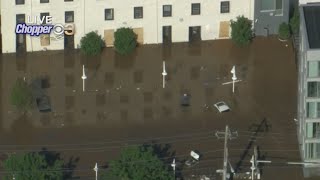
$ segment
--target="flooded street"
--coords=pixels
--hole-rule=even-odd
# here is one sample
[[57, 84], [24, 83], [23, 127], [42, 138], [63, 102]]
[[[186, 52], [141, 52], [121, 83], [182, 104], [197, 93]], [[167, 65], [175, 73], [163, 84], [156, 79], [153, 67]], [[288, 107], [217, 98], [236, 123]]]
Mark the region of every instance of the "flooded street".
[[[293, 49], [290, 42], [284, 43], [274, 38], [256, 38], [250, 46], [242, 48], [235, 47], [230, 40], [205, 41], [198, 44], [177, 43], [166, 47], [159, 45], [147, 45], [137, 48], [135, 53], [127, 57], [119, 56], [110, 48], [104, 50], [101, 56], [87, 58], [81, 55], [78, 51], [72, 52], [57, 51], [30, 53], [20, 57], [15, 54], [1, 55], [1, 126], [0, 141], [1, 153], [6, 155], [13, 152], [41, 150], [43, 148], [58, 152], [67, 162], [70, 158], [75, 165], [74, 176], [83, 179], [94, 179], [93, 165], [96, 161], [102, 166], [118, 156], [120, 148], [130, 145], [155, 142], [168, 145], [172, 154], [167, 159], [171, 162], [173, 157], [184, 159], [189, 156], [190, 150], [196, 149], [203, 153], [203, 160], [197, 168], [185, 169], [186, 174], [208, 174], [222, 168], [223, 154], [223, 139], [218, 139], [215, 135], [216, 130], [223, 131], [226, 125], [238, 132], [237, 138], [229, 141], [229, 151], [231, 164], [241, 172], [250, 171], [250, 160], [254, 145], [259, 145], [262, 155], [268, 160], [272, 160], [281, 165], [285, 161], [300, 161], [294, 118], [296, 114], [297, 75]], [[45, 92], [49, 97], [53, 112], [41, 113], [36, 106], [24, 116], [11, 105], [9, 100], [11, 87], [17, 78], [25, 79], [29, 84], [40, 77], [46, 85]], [[279, 179], [287, 179], [298, 180], [302, 179], [302, 170], [296, 167], [278, 168], [268, 164], [264, 171], [264, 179], [273, 179], [274, 172], [278, 174]], [[232, 110], [226, 113], [218, 113], [212, 104], [224, 100]], [[236, 65], [236, 75], [241, 81], [235, 84], [235, 94], [232, 93], [232, 84], [221, 85], [232, 80], [230, 70]], [[191, 106], [185, 107], [180, 106], [182, 94], [189, 94]], [[165, 88], [162, 87], [162, 64], [165, 60], [167, 74]], [[82, 65], [84, 65], [87, 78], [85, 82], [85, 89], [83, 93]]]

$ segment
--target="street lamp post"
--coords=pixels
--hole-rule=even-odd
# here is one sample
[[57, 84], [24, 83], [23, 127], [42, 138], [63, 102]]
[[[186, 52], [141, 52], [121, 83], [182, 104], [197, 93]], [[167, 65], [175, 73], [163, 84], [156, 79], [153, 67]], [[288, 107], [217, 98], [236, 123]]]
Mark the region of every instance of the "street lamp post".
[[98, 179], [98, 166], [96, 162], [94, 169], [93, 167], [94, 172], [95, 170], [96, 176], [96, 180]]
[[171, 166], [173, 167], [174, 175], [174, 180], [176, 177], [176, 172], [175, 174], [176, 167], [175, 158], [174, 158], [172, 163]]
[[83, 93], [85, 90], [85, 81], [87, 78], [87, 76], [85, 74], [85, 68], [83, 64], [83, 73], [82, 77], [83, 83]]
[[165, 88], [165, 76], [167, 76], [167, 74], [165, 66], [165, 61], [163, 61], [163, 70], [162, 74], [163, 78], [163, 88]]
[[235, 86], [235, 82], [237, 79], [236, 74], [235, 67], [234, 65], [231, 71], [232, 75], [233, 73], [232, 80], [233, 84], [233, 88], [232, 92], [234, 93]]

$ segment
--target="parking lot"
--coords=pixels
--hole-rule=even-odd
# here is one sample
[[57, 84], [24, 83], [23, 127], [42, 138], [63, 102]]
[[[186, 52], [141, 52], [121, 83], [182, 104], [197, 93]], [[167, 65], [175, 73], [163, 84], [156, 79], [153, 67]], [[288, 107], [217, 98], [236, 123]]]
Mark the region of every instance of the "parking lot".
[[[297, 166], [285, 166], [285, 161], [300, 161], [295, 125], [297, 77], [293, 49], [290, 42], [286, 43], [280, 42], [275, 38], [256, 38], [250, 46], [242, 48], [235, 47], [229, 40], [210, 41], [192, 45], [185, 43], [173, 44], [170, 48], [159, 45], [148, 45], [137, 48], [136, 52], [128, 57], [121, 57], [115, 54], [113, 49], [105, 49], [101, 56], [86, 58], [78, 53], [60, 51], [31, 53], [24, 56], [2, 55], [1, 91], [1, 122], [2, 132], [0, 137], [2, 145], [19, 145], [17, 146], [4, 146], [3, 153], [22, 150], [38, 150], [43, 147], [59, 152], [64, 158], [77, 157], [75, 176], [80, 176], [84, 179], [94, 178], [93, 166], [95, 162], [103, 165], [116, 156], [121, 148], [128, 145], [154, 142], [167, 145], [170, 155], [165, 156], [170, 161], [175, 157], [179, 160], [183, 160], [190, 156], [190, 150], [199, 150], [203, 155], [201, 162], [193, 168], [184, 168], [183, 172], [189, 177], [193, 174], [220, 177], [214, 171], [222, 168], [224, 140], [215, 136], [216, 131], [223, 132], [227, 124], [233, 132], [239, 133], [229, 143], [229, 155], [232, 166], [240, 172], [250, 171], [250, 160], [255, 144], [260, 147], [261, 158], [274, 161], [269, 165], [265, 165], [263, 172], [264, 179], [275, 179], [274, 174], [278, 174], [278, 179], [302, 179], [302, 170]], [[37, 78], [44, 79], [47, 84], [43, 91], [50, 97], [51, 112], [40, 113], [36, 106], [24, 117], [11, 106], [9, 100], [10, 89], [17, 78], [24, 78], [30, 83]], [[213, 104], [223, 100], [230, 108], [231, 112], [219, 113]], [[235, 83], [235, 93], [232, 92], [231, 68], [235, 65], [239, 82]], [[166, 62], [167, 75], [165, 88], [162, 87], [162, 61]], [[87, 78], [85, 82], [85, 91], [82, 90], [82, 65], [84, 65]], [[189, 106], [181, 106], [181, 99], [185, 93], [189, 96]]]

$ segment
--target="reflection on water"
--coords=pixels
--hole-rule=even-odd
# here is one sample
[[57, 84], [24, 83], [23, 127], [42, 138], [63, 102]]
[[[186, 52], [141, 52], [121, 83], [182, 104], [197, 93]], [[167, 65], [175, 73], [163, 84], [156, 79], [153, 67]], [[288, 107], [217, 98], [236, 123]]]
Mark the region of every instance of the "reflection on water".
[[[51, 126], [56, 127], [75, 126], [83, 124], [90, 124], [127, 123], [155, 121], [164, 117], [185, 118], [202, 113], [204, 105], [211, 101], [218, 83], [222, 82], [224, 77], [230, 76], [229, 72], [232, 65], [225, 62], [218, 62], [230, 57], [230, 51], [224, 50], [233, 45], [226, 43], [222, 46], [214, 42], [203, 42], [211, 45], [179, 43], [166, 47], [154, 45], [140, 47], [132, 55], [122, 56], [107, 47], [100, 56], [89, 57], [82, 55], [78, 50], [71, 53], [66, 53], [62, 51], [31, 53], [25, 58], [13, 56], [8, 56], [3, 62], [6, 68], [3, 74], [3, 80], [8, 82], [3, 93], [4, 97], [3, 104], [9, 104], [8, 94], [13, 81], [17, 78], [26, 76], [26, 80], [30, 82], [40, 77], [46, 76], [47, 92], [52, 102], [53, 113], [42, 114], [35, 109], [32, 110], [32, 118], [35, 125], [43, 127]], [[180, 107], [180, 97], [185, 93], [189, 94], [192, 98], [190, 106], [186, 108]], [[162, 63], [165, 59], [167, 68], [166, 87], [162, 88]], [[3, 114], [4, 124], [10, 125], [13, 115]], [[81, 78], [83, 64], [85, 65], [87, 78], [84, 85]], [[242, 66], [239, 72], [243, 79], [247, 71], [246, 66]], [[3, 107], [4, 112], [13, 111], [11, 106]], [[85, 85], [85, 92], [81, 91]], [[55, 116], [60, 113], [59, 119]], [[219, 48], [225, 49], [219, 52]], [[17, 72], [24, 71], [22, 74]]]

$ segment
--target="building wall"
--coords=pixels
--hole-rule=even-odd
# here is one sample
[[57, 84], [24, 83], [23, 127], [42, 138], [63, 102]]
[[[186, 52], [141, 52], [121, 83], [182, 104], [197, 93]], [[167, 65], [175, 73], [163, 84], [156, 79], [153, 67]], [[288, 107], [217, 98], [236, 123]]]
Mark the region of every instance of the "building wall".
[[[157, 0], [140, 0], [136, 1], [126, 0], [121, 1], [113, 0], [92, 0], [68, 2], [50, 0], [49, 3], [40, 4], [40, 0], [25, 1], [25, 5], [15, 5], [15, 1], [10, 1], [2, 0], [1, 12], [2, 16], [2, 23], [7, 25], [2, 27], [3, 37], [3, 53], [15, 52], [16, 48], [16, 36], [14, 32], [16, 24], [16, 14], [24, 13], [26, 16], [40, 15], [41, 12], [49, 12], [53, 19], [53, 23], [64, 23], [64, 12], [70, 10], [74, 11], [76, 31], [75, 38], [75, 49], [79, 45], [81, 37], [86, 33], [97, 30], [100, 35], [104, 36], [104, 30], [115, 29], [122, 27], [143, 28], [144, 44], [162, 43], [162, 26], [168, 25], [172, 25], [172, 42], [186, 42], [189, 38], [189, 26], [201, 26], [201, 36], [202, 40], [211, 40], [219, 38], [220, 21], [229, 21], [240, 15], [243, 15], [253, 20], [253, 0], [245, 0], [241, 1], [235, 0], [230, 0], [230, 13], [220, 14], [220, 2], [223, 0], [213, 1], [195, 0], [189, 1], [167, 0], [163, 1]], [[44, 47], [40, 45], [40, 38], [31, 38], [27, 34], [27, 51], [36, 51], [43, 50]], [[49, 50], [64, 49], [64, 40], [51, 41], [50, 46], [46, 47]], [[133, 6], [143, 6], [143, 19], [133, 19]], [[104, 16], [104, 8], [114, 8], [114, 21], [105, 21]], [[164, 4], [172, 4], [172, 17], [162, 17], [162, 9]], [[201, 3], [201, 15], [191, 15], [191, 3]]]
[[[8, 53], [16, 51], [16, 36], [15, 32], [16, 20], [16, 14], [25, 14], [26, 18], [29, 16], [40, 16], [40, 13], [48, 12], [53, 18], [53, 23], [65, 23], [64, 14], [65, 11], [74, 11], [75, 22], [77, 26], [83, 26], [83, 15], [82, 10], [83, 6], [82, 3], [77, 2], [73, 2], [55, 1], [52, 0], [48, 3], [44, 3], [40, 4], [40, 0], [36, 0], [26, 1], [24, 5], [15, 5], [15, 1], [8, 1], [2, 0], [1, 13], [3, 15], [1, 18], [3, 26], [1, 27], [3, 43], [3, 53]], [[43, 50], [45, 47], [43, 46], [40, 45], [40, 38], [27, 35], [26, 38], [27, 51], [36, 51]], [[50, 42], [50, 46], [46, 47], [48, 49], [53, 50], [64, 49], [64, 40], [52, 41]], [[75, 37], [75, 44], [79, 43], [81, 37], [83, 33], [83, 29], [78, 28]]]
[[303, 4], [312, 3], [319, 3], [320, 1], [320, 0], [299, 0], [299, 4]]
[[[308, 158], [308, 143], [320, 143], [320, 137], [309, 138], [307, 135], [307, 127], [308, 123], [320, 123], [320, 117], [314, 118], [307, 117], [307, 110], [308, 112], [307, 103], [310, 102], [320, 102], [320, 98], [316, 97], [308, 97], [308, 82], [313, 81], [320, 82], [320, 77], [309, 77], [308, 73], [309, 69], [308, 62], [314, 62], [318, 61], [320, 64], [320, 49], [310, 49], [307, 34], [304, 14], [303, 11], [303, 6], [300, 6], [300, 41], [298, 65], [298, 72], [299, 70], [298, 77], [298, 116], [299, 120], [298, 133], [298, 138], [299, 140], [301, 157], [303, 161], [314, 162], [320, 162], [320, 158]], [[319, 172], [313, 171], [314, 165], [306, 165], [304, 169], [304, 176], [307, 177], [315, 175], [319, 175]]]

